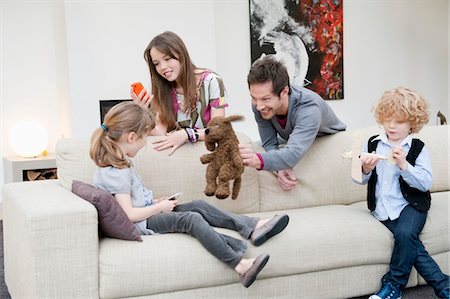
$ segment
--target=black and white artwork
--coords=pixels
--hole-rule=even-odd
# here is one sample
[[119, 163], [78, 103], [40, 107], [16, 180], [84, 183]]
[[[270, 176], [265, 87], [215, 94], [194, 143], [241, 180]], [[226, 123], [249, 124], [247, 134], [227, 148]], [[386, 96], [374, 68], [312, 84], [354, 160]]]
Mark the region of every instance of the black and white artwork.
[[284, 63], [288, 70], [292, 82], [299, 85], [305, 86], [318, 93], [326, 100], [335, 99], [343, 99], [344, 94], [343, 87], [343, 27], [342, 0], [250, 0], [251, 61], [253, 62], [264, 55], [271, 54]]

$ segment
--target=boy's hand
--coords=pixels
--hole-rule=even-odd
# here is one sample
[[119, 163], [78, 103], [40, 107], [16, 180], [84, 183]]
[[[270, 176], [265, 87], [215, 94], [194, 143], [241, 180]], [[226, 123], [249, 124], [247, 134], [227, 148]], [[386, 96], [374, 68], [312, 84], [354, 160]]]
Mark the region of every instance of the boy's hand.
[[377, 156], [373, 155], [363, 155], [365, 156], [361, 156], [362, 166], [362, 172], [366, 175], [368, 175], [376, 166], [379, 160], [379, 159]]
[[403, 149], [401, 148], [393, 148], [392, 150], [392, 154], [393, 158], [395, 161], [397, 166], [402, 170], [406, 169], [407, 168], [407, 164], [406, 155]]

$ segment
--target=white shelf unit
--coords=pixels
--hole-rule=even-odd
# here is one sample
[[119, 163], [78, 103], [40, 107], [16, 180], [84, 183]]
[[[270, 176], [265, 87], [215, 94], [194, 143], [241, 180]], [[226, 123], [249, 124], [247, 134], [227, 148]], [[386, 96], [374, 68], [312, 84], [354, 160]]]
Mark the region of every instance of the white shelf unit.
[[37, 170], [52, 169], [56, 168], [56, 160], [54, 155], [50, 154], [42, 157], [29, 158], [17, 157], [3, 157], [4, 177], [5, 183], [20, 182], [24, 181], [24, 171], [31, 170]]

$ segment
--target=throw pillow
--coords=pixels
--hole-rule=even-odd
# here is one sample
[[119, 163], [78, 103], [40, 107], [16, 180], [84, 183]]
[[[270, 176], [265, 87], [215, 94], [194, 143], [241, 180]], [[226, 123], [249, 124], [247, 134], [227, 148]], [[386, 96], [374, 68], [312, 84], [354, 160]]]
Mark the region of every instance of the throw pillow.
[[106, 191], [80, 181], [74, 180], [72, 184], [72, 192], [94, 205], [97, 210], [98, 214], [99, 227], [100, 231], [104, 236], [118, 239], [142, 241], [142, 239], [137, 229], [120, 206], [114, 196]]

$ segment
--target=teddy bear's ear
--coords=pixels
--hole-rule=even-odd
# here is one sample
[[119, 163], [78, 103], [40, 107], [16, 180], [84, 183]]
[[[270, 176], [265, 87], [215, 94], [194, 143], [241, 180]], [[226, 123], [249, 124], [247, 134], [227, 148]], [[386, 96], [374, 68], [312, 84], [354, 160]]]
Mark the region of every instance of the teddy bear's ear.
[[243, 120], [244, 118], [244, 116], [240, 115], [232, 115], [227, 117], [223, 120], [230, 122]]

